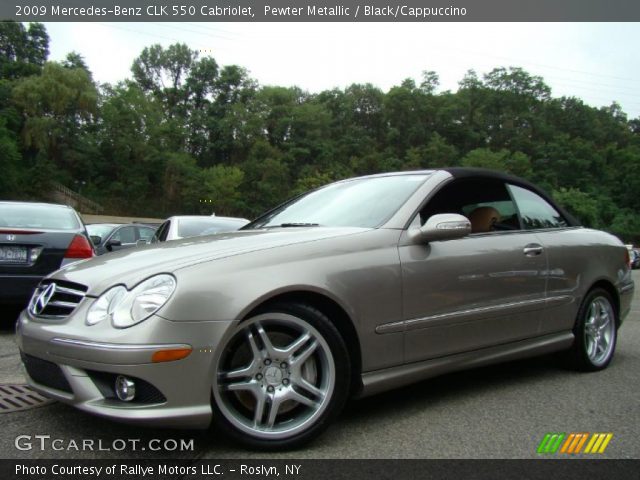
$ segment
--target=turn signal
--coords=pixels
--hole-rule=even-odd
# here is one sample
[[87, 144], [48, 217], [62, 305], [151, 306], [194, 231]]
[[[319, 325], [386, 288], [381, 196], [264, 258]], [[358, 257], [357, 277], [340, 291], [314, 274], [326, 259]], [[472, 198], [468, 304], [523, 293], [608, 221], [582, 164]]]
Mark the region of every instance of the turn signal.
[[173, 361], [180, 360], [187, 357], [191, 353], [192, 349], [190, 348], [184, 348], [180, 349], [160, 350], [155, 352], [152, 357], [152, 362], [156, 363]]

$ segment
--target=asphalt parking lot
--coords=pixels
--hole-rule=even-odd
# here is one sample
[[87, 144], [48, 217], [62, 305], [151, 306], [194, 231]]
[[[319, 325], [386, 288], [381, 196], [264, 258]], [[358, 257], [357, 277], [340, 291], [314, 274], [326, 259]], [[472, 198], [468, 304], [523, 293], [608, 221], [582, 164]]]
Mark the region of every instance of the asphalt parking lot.
[[[640, 458], [640, 288], [637, 287], [632, 312], [620, 331], [615, 359], [606, 371], [587, 374], [569, 371], [557, 357], [550, 356], [448, 375], [405, 388], [351, 403], [338, 421], [316, 441], [301, 450], [267, 454], [271, 458], [535, 458], [537, 446], [547, 432], [612, 432], [613, 437], [605, 453], [597, 458]], [[91, 416], [59, 403], [52, 403], [37, 408], [0, 415], [0, 458], [168, 458], [265, 458], [265, 453], [248, 451], [235, 445], [214, 430], [204, 431], [161, 430], [123, 425]], [[0, 332], [0, 384], [24, 383], [9, 318], [3, 318], [5, 324]], [[167, 441], [170, 449], [182, 439], [188, 443], [193, 440], [193, 451], [153, 451], [143, 446], [156, 439], [155, 447]], [[42, 451], [35, 435], [48, 435], [66, 449], [52, 450], [50, 441]], [[27, 451], [16, 448], [14, 439], [21, 435], [31, 435], [33, 448]], [[88, 439], [94, 441], [94, 450], [81, 451], [66, 447]], [[140, 439], [135, 450], [128, 439]], [[634, 272], [636, 284], [640, 286], [640, 272]], [[127, 448], [119, 450], [121, 446], [120, 439], [127, 441]]]

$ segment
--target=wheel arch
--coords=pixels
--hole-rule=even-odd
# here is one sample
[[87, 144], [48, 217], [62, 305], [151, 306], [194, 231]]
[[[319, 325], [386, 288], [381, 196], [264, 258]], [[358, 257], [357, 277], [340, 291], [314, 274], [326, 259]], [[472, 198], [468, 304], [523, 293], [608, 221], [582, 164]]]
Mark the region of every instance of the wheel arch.
[[337, 302], [331, 298], [319, 292], [304, 290], [294, 290], [275, 294], [263, 299], [242, 317], [241, 322], [251, 317], [259, 311], [278, 303], [302, 303], [316, 309], [326, 315], [336, 328], [344, 340], [349, 354], [351, 365], [351, 375], [350, 396], [356, 395], [362, 387], [361, 375], [362, 367], [362, 358], [360, 342], [353, 320], [344, 308]]
[[613, 307], [615, 311], [616, 316], [616, 326], [619, 327], [621, 322], [620, 313], [620, 298], [619, 293], [617, 289], [612, 282], [608, 280], [603, 278], [595, 281], [587, 291], [585, 297], [592, 291], [597, 288], [601, 288], [609, 293], [613, 301]]

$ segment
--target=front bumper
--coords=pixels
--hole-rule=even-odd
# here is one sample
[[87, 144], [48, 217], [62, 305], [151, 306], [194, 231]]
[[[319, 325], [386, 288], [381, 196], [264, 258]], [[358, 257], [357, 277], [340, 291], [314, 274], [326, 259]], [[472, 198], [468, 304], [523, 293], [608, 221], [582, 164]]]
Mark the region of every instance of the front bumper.
[[[130, 423], [145, 424], [157, 427], [207, 428], [211, 420], [211, 388], [214, 371], [214, 355], [231, 322], [176, 322], [154, 316], [139, 324], [126, 329], [114, 329], [108, 323], [88, 326], [83, 323], [89, 299], [85, 299], [73, 314], [63, 321], [47, 321], [33, 318], [25, 311], [20, 315], [16, 328], [16, 339], [25, 364], [25, 375], [29, 384], [36, 390], [50, 397], [90, 413]], [[127, 376], [135, 380], [144, 394], [130, 403], [118, 400], [113, 390], [114, 378], [119, 375]], [[152, 355], [156, 350], [191, 347], [192, 353], [182, 360], [152, 363]]]

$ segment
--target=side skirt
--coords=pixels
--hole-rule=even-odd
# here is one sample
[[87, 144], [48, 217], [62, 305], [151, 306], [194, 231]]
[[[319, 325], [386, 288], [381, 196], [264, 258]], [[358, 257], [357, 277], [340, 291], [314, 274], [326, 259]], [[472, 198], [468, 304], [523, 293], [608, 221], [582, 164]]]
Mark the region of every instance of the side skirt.
[[361, 398], [400, 387], [450, 372], [480, 367], [496, 363], [524, 358], [569, 349], [573, 343], [574, 339], [573, 333], [569, 331], [547, 335], [540, 337], [492, 347], [404, 365], [362, 374], [362, 383], [363, 387], [357, 397]]

